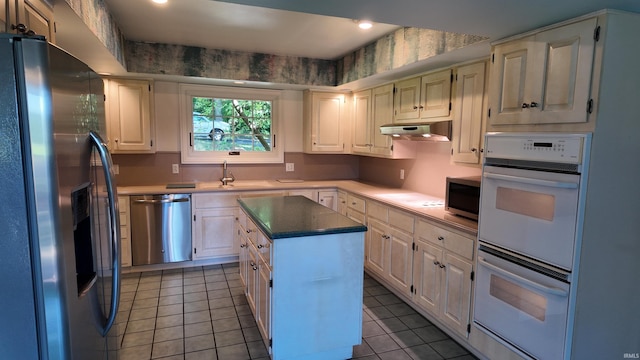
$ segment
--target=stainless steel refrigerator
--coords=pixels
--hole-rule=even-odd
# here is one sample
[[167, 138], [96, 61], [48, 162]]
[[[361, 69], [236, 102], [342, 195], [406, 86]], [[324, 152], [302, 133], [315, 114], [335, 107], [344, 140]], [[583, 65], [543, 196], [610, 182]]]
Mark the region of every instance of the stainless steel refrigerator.
[[1, 209], [0, 224], [0, 359], [117, 359], [118, 333], [115, 319], [118, 309], [120, 273], [119, 216], [110, 154], [100, 137], [105, 135], [103, 82], [100, 77], [84, 64], [67, 53], [40, 38], [0, 34], [0, 205]]

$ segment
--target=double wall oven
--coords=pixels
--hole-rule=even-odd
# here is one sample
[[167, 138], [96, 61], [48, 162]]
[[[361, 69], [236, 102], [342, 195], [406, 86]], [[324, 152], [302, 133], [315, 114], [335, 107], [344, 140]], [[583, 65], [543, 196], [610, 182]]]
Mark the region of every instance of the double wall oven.
[[491, 133], [486, 136], [486, 155], [483, 167], [478, 241], [477, 270], [474, 309], [474, 325], [500, 342], [526, 356], [539, 359], [559, 359], [567, 356], [566, 341], [571, 335], [572, 302], [571, 285], [578, 268], [579, 247], [590, 140], [590, 134], [510, 133]]

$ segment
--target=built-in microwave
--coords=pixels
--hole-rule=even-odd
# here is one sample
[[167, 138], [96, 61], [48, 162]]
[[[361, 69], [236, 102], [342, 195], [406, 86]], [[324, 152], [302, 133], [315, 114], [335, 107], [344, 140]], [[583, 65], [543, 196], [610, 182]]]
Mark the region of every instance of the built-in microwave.
[[446, 177], [446, 184], [445, 210], [453, 214], [476, 220], [478, 220], [481, 177], [479, 176], [475, 176], [473, 177]]

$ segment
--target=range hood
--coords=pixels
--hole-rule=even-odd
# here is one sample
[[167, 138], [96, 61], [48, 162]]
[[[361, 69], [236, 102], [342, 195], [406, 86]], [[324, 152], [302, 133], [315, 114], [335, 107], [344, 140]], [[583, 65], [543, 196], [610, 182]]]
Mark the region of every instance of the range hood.
[[381, 134], [391, 136], [398, 139], [421, 141], [451, 141], [452, 121], [441, 121], [439, 122], [408, 124], [393, 124], [381, 125], [380, 130]]

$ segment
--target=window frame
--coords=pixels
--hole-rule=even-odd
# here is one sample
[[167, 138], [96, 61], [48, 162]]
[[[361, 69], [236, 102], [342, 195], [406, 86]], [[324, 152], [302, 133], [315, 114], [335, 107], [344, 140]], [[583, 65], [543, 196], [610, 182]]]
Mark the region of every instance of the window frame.
[[[281, 117], [283, 104], [282, 97], [282, 91], [278, 90], [259, 89], [236, 87], [188, 84], [179, 84], [180, 134], [181, 163], [186, 164], [214, 164], [221, 163], [225, 160], [229, 163], [244, 163], [248, 164], [269, 163], [284, 163], [284, 138], [279, 134], [284, 134], [283, 125], [284, 121]], [[192, 118], [193, 108], [193, 97], [201, 97], [246, 100], [263, 100], [272, 102], [271, 133], [272, 150], [263, 152], [240, 151], [238, 155], [232, 155], [227, 151], [194, 151], [192, 136], [194, 131]]]

